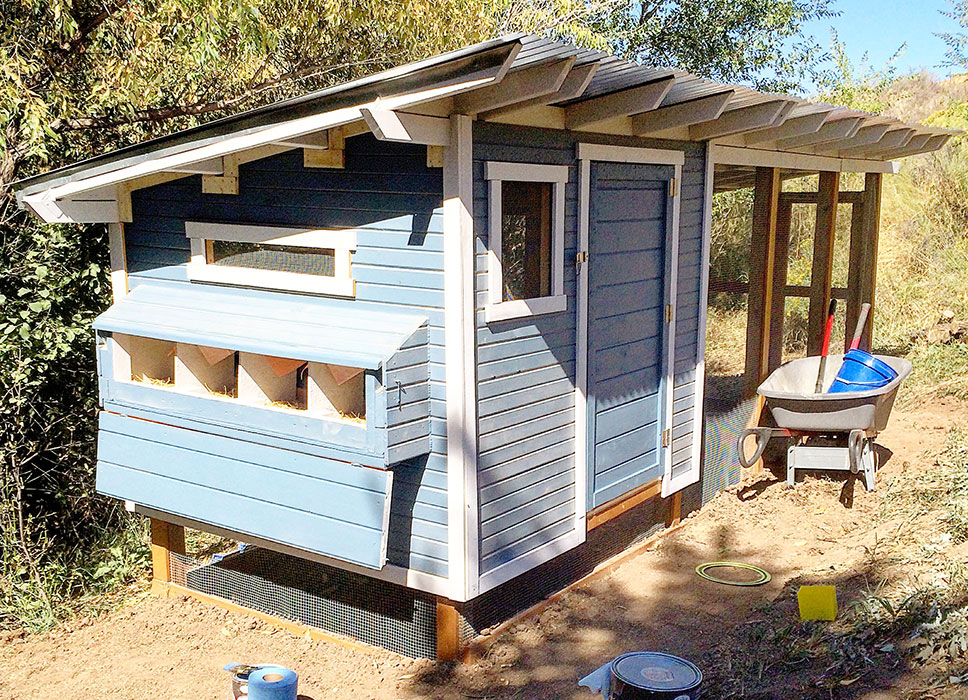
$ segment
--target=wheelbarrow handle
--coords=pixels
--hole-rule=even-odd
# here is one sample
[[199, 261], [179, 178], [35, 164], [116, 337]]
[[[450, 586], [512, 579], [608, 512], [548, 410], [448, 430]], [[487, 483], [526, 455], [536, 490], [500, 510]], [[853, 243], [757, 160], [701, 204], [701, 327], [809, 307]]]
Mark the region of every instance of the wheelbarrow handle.
[[[737, 453], [738, 459], [741, 465], [746, 468], [751, 467], [760, 460], [765, 450], [770, 439], [773, 435], [774, 429], [767, 427], [746, 428], [739, 436], [737, 440]], [[748, 436], [754, 436], [756, 439], [756, 448], [752, 457], [747, 459], [745, 454], [744, 443]]]

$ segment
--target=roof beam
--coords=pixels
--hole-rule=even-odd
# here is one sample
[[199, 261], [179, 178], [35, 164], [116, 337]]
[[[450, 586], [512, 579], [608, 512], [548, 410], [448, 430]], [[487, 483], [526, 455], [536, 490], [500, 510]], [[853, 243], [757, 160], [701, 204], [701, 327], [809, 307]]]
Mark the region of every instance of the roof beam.
[[599, 62], [595, 62], [572, 68], [563, 81], [559, 89], [555, 92], [520, 101], [478, 114], [479, 118], [490, 119], [507, 113], [534, 106], [542, 106], [579, 98], [584, 93], [599, 67]]
[[364, 120], [378, 140], [438, 146], [446, 146], [450, 144], [450, 120], [443, 118], [403, 113], [371, 107], [361, 108]]
[[913, 137], [916, 133], [914, 129], [908, 128], [898, 128], [887, 132], [876, 142], [868, 145], [841, 150], [841, 154], [850, 157], [866, 157], [892, 150], [905, 146]]
[[586, 128], [599, 122], [616, 117], [623, 117], [649, 111], [658, 107], [676, 80], [675, 76], [664, 78], [641, 85], [569, 105], [565, 109], [565, 124], [567, 129], [577, 129]]
[[214, 175], [222, 175], [224, 171], [223, 161], [222, 158], [213, 158], [213, 159], [197, 162], [182, 166], [169, 169], [168, 172], [191, 174]]
[[778, 140], [775, 145], [779, 150], [787, 150], [832, 141], [841, 140], [854, 135], [859, 129], [863, 121], [863, 117], [847, 117], [827, 122], [815, 133]]
[[860, 146], [872, 144], [878, 142], [892, 126], [889, 124], [875, 124], [870, 126], [866, 126], [859, 129], [854, 136], [843, 140], [824, 143], [811, 148], [812, 151], [818, 153], [835, 153], [844, 150]]
[[531, 67], [508, 73], [499, 83], [459, 95], [454, 100], [454, 113], [475, 114], [491, 111], [506, 106], [557, 92], [561, 87], [576, 61], [576, 57], [572, 56], [566, 59]]
[[803, 116], [790, 118], [780, 126], [758, 130], [746, 135], [744, 139], [746, 145], [778, 140], [816, 133], [823, 125], [834, 110], [830, 110], [817, 112]]
[[793, 107], [795, 103], [791, 101], [776, 100], [725, 112], [717, 119], [705, 122], [691, 126], [689, 132], [690, 140], [708, 140], [752, 130], [776, 125], [782, 122]]
[[633, 134], [641, 136], [671, 128], [684, 127], [716, 119], [721, 115], [727, 104], [735, 93], [731, 90], [705, 97], [675, 104], [668, 106], [661, 106], [651, 111], [631, 116], [631, 129]]

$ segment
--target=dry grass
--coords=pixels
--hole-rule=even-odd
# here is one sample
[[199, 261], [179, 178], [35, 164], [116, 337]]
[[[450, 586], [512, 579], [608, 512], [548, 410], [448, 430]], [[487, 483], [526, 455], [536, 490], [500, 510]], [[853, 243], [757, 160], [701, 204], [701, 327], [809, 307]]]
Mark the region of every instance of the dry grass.
[[174, 386], [173, 380], [164, 378], [159, 378], [151, 377], [144, 374], [143, 374], [132, 377], [135, 382], [156, 386], [169, 387]]

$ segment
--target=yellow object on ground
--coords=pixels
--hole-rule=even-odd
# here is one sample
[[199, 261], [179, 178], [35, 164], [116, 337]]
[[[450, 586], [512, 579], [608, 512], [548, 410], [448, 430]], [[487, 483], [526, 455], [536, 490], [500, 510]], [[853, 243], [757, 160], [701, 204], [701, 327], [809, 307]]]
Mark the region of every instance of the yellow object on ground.
[[801, 620], [826, 620], [831, 621], [835, 619], [838, 611], [836, 587], [831, 585], [806, 585], [800, 587], [797, 595]]

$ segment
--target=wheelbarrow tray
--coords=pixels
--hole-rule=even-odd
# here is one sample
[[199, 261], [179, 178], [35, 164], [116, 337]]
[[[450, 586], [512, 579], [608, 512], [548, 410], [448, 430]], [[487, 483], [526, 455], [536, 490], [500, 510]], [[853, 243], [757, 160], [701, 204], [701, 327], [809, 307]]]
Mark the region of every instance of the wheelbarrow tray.
[[821, 432], [844, 432], [855, 430], [879, 432], [885, 429], [900, 385], [911, 372], [912, 364], [906, 359], [888, 356], [874, 356], [890, 365], [899, 376], [885, 386], [871, 390], [826, 394], [843, 362], [844, 355], [832, 355], [827, 358], [823, 381], [823, 393], [814, 393], [821, 358], [816, 356], [793, 360], [778, 367], [758, 388], [758, 394], [763, 396], [777, 426], [791, 430]]

